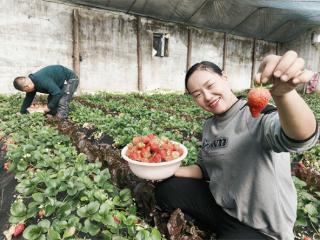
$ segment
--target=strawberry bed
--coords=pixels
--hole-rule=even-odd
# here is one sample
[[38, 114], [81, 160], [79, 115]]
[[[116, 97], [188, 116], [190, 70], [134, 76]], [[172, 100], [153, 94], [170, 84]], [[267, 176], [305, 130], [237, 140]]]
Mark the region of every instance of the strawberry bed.
[[[164, 236], [189, 239], [203, 239], [203, 233], [199, 232], [190, 222], [186, 224], [182, 213], [178, 211], [170, 216], [155, 210], [152, 191], [154, 186], [150, 183], [138, 178], [131, 174], [126, 163], [120, 159], [120, 149], [131, 141], [133, 136], [141, 135], [156, 134], [184, 144], [188, 148], [189, 154], [182, 164], [188, 165], [195, 162], [200, 144], [202, 126], [203, 121], [210, 115], [197, 107], [189, 96], [172, 94], [166, 95], [161, 94], [149, 95], [132, 94], [122, 95], [99, 93], [78, 98], [72, 103], [70, 117], [70, 121], [62, 123], [56, 122], [45, 122], [41, 115], [36, 113], [31, 116], [15, 116], [16, 108], [11, 106], [18, 106], [21, 101], [21, 96], [1, 97], [0, 118], [0, 127], [3, 145], [9, 146], [0, 153], [8, 152], [5, 157], [0, 155], [1, 164], [9, 160], [20, 159], [23, 152], [24, 161], [16, 161], [17, 165], [12, 167], [13, 173], [1, 171], [1, 179], [9, 175], [13, 178], [14, 172], [18, 181], [17, 191], [18, 197], [14, 199], [7, 197], [6, 202], [12, 202], [11, 209], [16, 209], [13, 204], [22, 199], [29, 212], [29, 201], [35, 202], [33, 207], [38, 210], [29, 213], [31, 217], [26, 220], [27, 226], [35, 226], [32, 232], [41, 232], [39, 236], [51, 234], [60, 240], [65, 233], [66, 239], [81, 239], [85, 237], [114, 236], [118, 239], [160, 239]], [[71, 212], [79, 221], [66, 223], [61, 226], [54, 221], [56, 216], [64, 218], [64, 214], [55, 209], [51, 215], [39, 219], [39, 211], [43, 208], [36, 200], [40, 201], [44, 195], [34, 193], [24, 196], [25, 192], [19, 185], [24, 181], [24, 177], [32, 179], [36, 175], [30, 175], [30, 166], [35, 170], [52, 168], [53, 172], [62, 170], [57, 163], [69, 161], [72, 166], [78, 158], [91, 167], [86, 179], [95, 182], [96, 178], [107, 176], [103, 181], [108, 183], [110, 189], [115, 189], [111, 200], [116, 202], [111, 223], [105, 224], [86, 212], [85, 207], [90, 212], [103, 205], [102, 196], [89, 199], [78, 203], [81, 210], [65, 207], [67, 212]], [[318, 193], [319, 175], [319, 143], [315, 148], [302, 154], [294, 154], [292, 159], [300, 165], [293, 164], [293, 172], [298, 178], [293, 177], [298, 191], [299, 202], [298, 209], [298, 217], [295, 229], [296, 239], [303, 239], [304, 235], [313, 236], [314, 239], [319, 239], [319, 219], [320, 205]], [[40, 160], [49, 158], [47, 153], [31, 148], [27, 145], [40, 145], [44, 142], [52, 142], [57, 137], [59, 144], [53, 143], [49, 148], [53, 163], [44, 163], [37, 165]], [[318, 121], [320, 120], [320, 105], [319, 96], [306, 94], [305, 98], [314, 110]], [[67, 191], [69, 182], [66, 182], [67, 188], [57, 194], [57, 202], [66, 198], [71, 206], [75, 205], [72, 190]], [[22, 217], [20, 212], [11, 211], [7, 209], [7, 221], [1, 231], [7, 229], [11, 223], [18, 222], [14, 217]], [[29, 143], [30, 139], [36, 139], [41, 136], [39, 143]], [[166, 229], [167, 221], [171, 221], [172, 229]], [[6, 189], [13, 196], [13, 183], [10, 189]], [[44, 187], [49, 187], [43, 182], [38, 185]], [[130, 203], [122, 202], [121, 198], [127, 199]], [[152, 226], [157, 226], [163, 236]], [[32, 157], [24, 156], [32, 151]], [[39, 137], [35, 132], [41, 131]], [[57, 156], [68, 156], [61, 159]], [[96, 222], [100, 229], [95, 228]], [[15, 143], [10, 144], [13, 138]], [[27, 170], [27, 174], [21, 174]], [[138, 227], [134, 227], [138, 221]]]

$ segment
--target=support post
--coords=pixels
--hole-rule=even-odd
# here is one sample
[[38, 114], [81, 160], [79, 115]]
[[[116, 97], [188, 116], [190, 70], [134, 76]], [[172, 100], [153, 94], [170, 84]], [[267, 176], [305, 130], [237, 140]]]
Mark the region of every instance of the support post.
[[79, 34], [79, 13], [78, 9], [74, 9], [73, 12], [73, 69], [76, 74], [79, 78], [79, 83], [78, 92], [81, 93], [81, 89], [80, 70], [80, 53]]
[[256, 57], [256, 39], [253, 39], [252, 57], [252, 62], [251, 77], [251, 81], [250, 88], [253, 88], [254, 86], [254, 79], [255, 73]]
[[188, 70], [191, 66], [192, 50], [192, 29], [188, 28], [188, 36], [187, 51], [187, 64], [186, 69], [188, 72]]
[[142, 59], [141, 42], [141, 17], [139, 16], [137, 16], [137, 52], [137, 66], [138, 70], [137, 74], [138, 82], [138, 91], [141, 92], [143, 91], [143, 87], [142, 70]]
[[223, 58], [222, 69], [224, 72], [226, 68], [226, 64], [227, 48], [227, 33], [224, 33], [224, 37], [223, 48]]

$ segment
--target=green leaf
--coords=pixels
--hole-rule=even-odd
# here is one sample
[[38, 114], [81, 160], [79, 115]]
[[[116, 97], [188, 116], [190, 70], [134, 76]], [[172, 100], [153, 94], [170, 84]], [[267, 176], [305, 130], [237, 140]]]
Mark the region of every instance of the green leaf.
[[100, 203], [104, 202], [107, 198], [107, 195], [102, 191], [104, 190], [99, 190], [94, 192], [94, 196]]
[[83, 164], [86, 162], [87, 156], [85, 154], [81, 153], [77, 156], [76, 162], [78, 163]]
[[59, 233], [52, 228], [51, 227], [48, 231], [48, 232], [47, 236], [48, 240], [59, 240], [61, 239]]
[[87, 210], [85, 206], [80, 208], [77, 210], [77, 215], [82, 218], [88, 217], [87, 216]]
[[109, 201], [106, 201], [102, 204], [101, 205], [99, 210], [99, 214], [104, 215], [109, 213], [112, 208], [113, 210], [114, 206], [112, 202], [108, 200]]
[[41, 236], [42, 232], [42, 228], [36, 225], [30, 225], [24, 230], [23, 235], [23, 236], [25, 239], [32, 240], [39, 240]]
[[312, 195], [307, 192], [303, 191], [304, 192], [300, 192], [303, 199], [305, 199], [311, 201], [316, 201], [317, 199]]
[[45, 219], [46, 220], [42, 220], [38, 223], [38, 227], [39, 225], [43, 230], [43, 232], [47, 232], [51, 224], [49, 220]]
[[299, 188], [305, 187], [307, 184], [305, 182], [294, 176], [292, 176], [292, 178], [296, 187]]
[[63, 238], [67, 238], [73, 236], [75, 234], [76, 228], [75, 227], [71, 227], [67, 229], [66, 229], [63, 235]]
[[102, 222], [103, 217], [97, 213], [95, 214], [90, 216], [90, 220], [92, 220], [98, 222]]
[[136, 223], [137, 217], [133, 215], [129, 215], [123, 222], [124, 224], [128, 226], [133, 225], [134, 225], [135, 221]]
[[9, 221], [10, 223], [15, 224], [22, 222], [24, 222], [26, 220], [27, 216], [24, 216], [20, 217], [10, 216]]
[[119, 194], [121, 197], [128, 195], [131, 196], [131, 192], [130, 189], [126, 188], [122, 190], [121, 190]]
[[312, 204], [310, 203], [306, 205], [304, 209], [305, 209], [306, 213], [307, 213], [311, 216], [318, 216], [318, 213], [317, 208]]
[[88, 214], [92, 215], [98, 211], [100, 206], [99, 202], [95, 201], [94, 202], [90, 202], [87, 206], [86, 209]]
[[91, 221], [87, 219], [86, 221], [85, 219], [83, 231], [88, 233], [92, 236], [94, 236], [98, 234], [100, 230], [100, 227], [98, 225], [91, 223]]
[[80, 221], [80, 220], [77, 216], [71, 215], [68, 220], [68, 225], [73, 226], [78, 226]]
[[58, 208], [58, 214], [63, 217], [68, 217], [66, 216], [70, 215], [74, 208], [72, 205], [72, 202], [67, 202], [63, 204]]
[[308, 226], [307, 220], [304, 218], [298, 218], [295, 223], [295, 226], [300, 226], [304, 227]]
[[158, 229], [153, 228], [151, 232], [151, 239], [154, 240], [161, 240], [161, 235]]
[[133, 226], [127, 226], [128, 233], [130, 237], [133, 237], [135, 235], [136, 231], [135, 227]]
[[103, 215], [101, 221], [104, 225], [111, 226], [115, 227], [116, 225], [116, 224], [112, 215], [110, 214], [105, 214], [107, 215]]
[[310, 220], [314, 223], [317, 224], [318, 222], [318, 216], [309, 216]]
[[62, 182], [56, 179], [47, 179], [47, 181], [45, 182], [48, 188], [57, 188], [61, 183]]
[[25, 205], [22, 201], [18, 200], [19, 201], [15, 201], [12, 205], [10, 209], [11, 216], [12, 215], [16, 217], [21, 217], [26, 215], [27, 211], [27, 209]]
[[61, 221], [56, 219], [52, 222], [52, 226], [57, 232], [61, 232], [64, 229], [68, 227], [68, 225], [67, 221], [63, 221], [65, 220]]
[[86, 188], [84, 184], [82, 182], [78, 182], [78, 180], [75, 184], [76, 189], [80, 192], [81, 191], [85, 189]]
[[33, 201], [34, 202], [30, 202], [28, 205], [27, 216], [27, 218], [30, 218], [36, 216], [37, 212], [38, 212], [38, 208], [39, 204], [38, 203]]
[[36, 202], [41, 203], [44, 201], [44, 197], [43, 193], [38, 192], [33, 194], [32, 193], [32, 197]]
[[144, 230], [141, 230], [137, 233], [136, 238], [136, 240], [150, 240], [150, 233], [146, 230], [142, 229]]
[[48, 205], [46, 207], [45, 205], [45, 210], [46, 216], [49, 216], [54, 213], [56, 208], [54, 207], [56, 206]]
[[47, 240], [45, 235], [43, 234], [42, 234], [39, 239], [36, 240]]
[[87, 187], [85, 188], [91, 189], [93, 187], [93, 183], [89, 177], [85, 176], [82, 178], [82, 183]]
[[17, 170], [21, 172], [25, 171], [27, 169], [28, 165], [28, 163], [26, 161], [22, 160], [20, 160], [17, 164]]
[[75, 188], [68, 188], [67, 190], [67, 194], [70, 196], [74, 196], [77, 192], [77, 189]]

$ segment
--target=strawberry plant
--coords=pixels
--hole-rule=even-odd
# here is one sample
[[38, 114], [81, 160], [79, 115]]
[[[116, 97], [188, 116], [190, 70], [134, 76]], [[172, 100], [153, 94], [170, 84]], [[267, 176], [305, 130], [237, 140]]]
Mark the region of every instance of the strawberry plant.
[[6, 130], [6, 134], [10, 135], [12, 140], [8, 145], [6, 160], [11, 163], [11, 171], [15, 171], [18, 184], [16, 188], [18, 196], [11, 206], [9, 222], [13, 225], [5, 234], [8, 236], [22, 234], [25, 239], [63, 239], [68, 238], [79, 239], [83, 236], [97, 236], [108, 239], [114, 238], [135, 239], [146, 236], [156, 239], [163, 239], [158, 230], [151, 227], [145, 223], [137, 215], [136, 208], [129, 189], [119, 189], [112, 184], [108, 169], [101, 169], [101, 163], [89, 163], [84, 154], [78, 154], [67, 137], [61, 135], [55, 130], [45, 125], [43, 118], [40, 114], [17, 116], [13, 112], [7, 111], [11, 118], [1, 119], [1, 131]]
[[308, 192], [306, 186], [306, 182], [302, 181], [295, 177], [293, 177], [294, 182], [297, 189], [298, 200], [297, 213], [297, 219], [295, 223], [296, 229], [296, 230], [300, 229], [300, 231], [304, 229], [306, 227], [310, 225], [313, 229], [315, 233], [314, 234], [314, 239], [319, 239], [320, 237], [320, 229], [319, 225], [320, 217], [320, 192], [315, 193], [318, 198], [317, 198]]
[[[108, 169], [102, 169], [100, 163], [90, 163], [83, 154], [78, 154], [68, 138], [61, 135], [55, 130], [47, 126], [41, 114], [34, 114], [26, 116], [16, 116], [22, 100], [20, 94], [8, 97], [0, 95], [0, 138], [5, 139], [6, 161], [10, 166], [7, 170], [16, 172], [18, 198], [11, 206], [10, 213], [10, 221], [12, 225], [12, 235], [17, 224], [26, 224], [22, 235], [27, 239], [79, 239], [84, 236], [91, 237], [126, 239], [162, 239], [159, 231], [145, 224], [139, 217], [129, 189], [119, 189], [112, 184]], [[203, 121], [211, 115], [197, 107], [189, 96], [174, 94], [165, 95], [161, 94], [148, 95], [136, 94], [119, 95], [103, 93], [89, 95], [79, 98], [79, 102], [73, 102], [71, 108], [70, 119], [80, 127], [91, 126], [95, 131], [93, 136], [97, 139], [104, 134], [111, 136], [115, 141], [115, 146], [120, 148], [129, 143], [133, 136], [153, 134], [161, 135], [185, 145], [189, 153], [183, 164], [188, 165], [196, 161], [199, 148]], [[314, 239], [319, 239], [319, 197], [313, 187], [312, 191], [303, 181], [294, 179], [298, 194], [298, 216], [295, 228], [297, 240], [308, 236]], [[316, 147], [300, 154], [293, 154], [293, 160], [302, 161], [305, 166], [314, 168], [319, 171], [319, 142]], [[320, 120], [319, 95], [315, 94], [303, 96], [314, 111], [317, 119]]]

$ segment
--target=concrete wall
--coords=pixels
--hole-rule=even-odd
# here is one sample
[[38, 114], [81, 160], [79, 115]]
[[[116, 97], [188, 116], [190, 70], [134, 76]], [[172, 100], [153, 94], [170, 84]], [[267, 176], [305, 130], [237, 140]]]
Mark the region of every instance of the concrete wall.
[[[312, 44], [311, 40], [312, 38], [311, 36], [313, 31], [320, 33], [320, 29], [313, 29], [300, 36], [300, 37], [293, 41], [286, 43], [280, 45], [280, 54], [282, 54], [287, 51], [291, 49], [295, 50], [298, 54], [300, 58], [301, 57], [304, 58], [305, 62], [305, 68], [310, 70], [314, 72], [320, 72], [320, 43]], [[297, 89], [302, 91], [306, 91], [308, 87], [307, 88], [308, 83], [304, 85], [300, 85]], [[316, 91], [320, 92], [320, 83], [319, 81], [316, 85]], [[309, 85], [311, 82], [310, 80]]]
[[[276, 50], [277, 46], [275, 43], [269, 43], [265, 41], [259, 40], [257, 40], [256, 43], [256, 48], [255, 52], [256, 56], [255, 59], [256, 59], [255, 63], [254, 74], [258, 72], [260, 64], [264, 57], [270, 54], [276, 54]], [[254, 75], [253, 76], [254, 78]]]
[[[141, 44], [142, 56], [142, 71], [143, 89], [144, 91], [157, 90], [165, 90], [184, 91], [184, 78], [186, 69], [187, 55], [187, 29], [172, 23], [164, 23], [159, 21], [142, 18]], [[169, 34], [168, 57], [161, 57], [153, 56], [152, 52], [153, 46], [153, 33], [160, 33]]]
[[230, 82], [233, 90], [238, 91], [242, 90], [246, 88], [250, 88], [251, 78], [252, 60], [253, 44], [253, 40], [232, 35], [228, 35], [227, 46], [227, 51], [226, 64], [225, 71], [229, 77]]
[[223, 62], [223, 51], [224, 35], [223, 33], [215, 32], [210, 32], [198, 29], [193, 29], [192, 32], [192, 54], [191, 63], [192, 65], [198, 62], [205, 61], [210, 61], [222, 68]]
[[72, 68], [72, 30], [72, 18], [71, 14], [72, 8], [64, 5], [35, 0], [14, 0], [10, 1], [4, 0], [0, 0], [0, 74], [1, 78], [0, 83], [0, 93], [10, 93], [15, 91], [12, 85], [13, 79], [19, 75], [25, 75], [47, 65], [54, 64], [61, 64]]
[[[297, 39], [293, 41], [286, 43], [280, 45], [280, 54], [282, 54], [288, 50], [293, 49], [299, 54], [299, 56], [305, 59], [306, 63], [305, 65], [307, 69], [309, 69], [313, 71], [320, 71], [320, 42], [315, 45], [311, 44], [311, 35], [313, 30], [311, 30], [303, 34]], [[320, 32], [319, 28], [318, 33]], [[317, 29], [314, 30], [317, 31]]]
[[[72, 16], [73, 9], [79, 9], [80, 33], [80, 54], [82, 58], [80, 66], [80, 87], [83, 92], [108, 91], [113, 92], [123, 92], [138, 91], [137, 48], [137, 17], [121, 13], [50, 2], [39, 0], [0, 0], [0, 37], [1, 41], [0, 60], [0, 93], [10, 93], [15, 92], [12, 86], [12, 81], [15, 76], [28, 74], [50, 64], [61, 64], [71, 68], [73, 59], [72, 32], [73, 27]], [[188, 41], [188, 26], [164, 22], [146, 18], [141, 18], [141, 42], [143, 91], [164, 90], [184, 91], [184, 77], [186, 72]], [[250, 87], [252, 63], [253, 39], [243, 38], [228, 34], [227, 37], [226, 68], [232, 87], [235, 91], [242, 90]], [[208, 31], [192, 28], [192, 45], [191, 64], [204, 60], [211, 61], [222, 67], [224, 38], [223, 33]], [[287, 44], [287, 48], [299, 49], [313, 67], [319, 67], [319, 52], [311, 46], [307, 47], [303, 36], [301, 40]], [[169, 57], [157, 57], [152, 55], [153, 41], [153, 33], [164, 33], [169, 34]], [[269, 53], [275, 53], [275, 44], [257, 40], [256, 47], [256, 70], [262, 58]]]
[[137, 91], [137, 55], [136, 20], [134, 16], [103, 11], [85, 10], [81, 10], [79, 19], [80, 25], [80, 54], [82, 59], [80, 67], [80, 87], [83, 92], [91, 92], [101, 91], [120, 92]]

